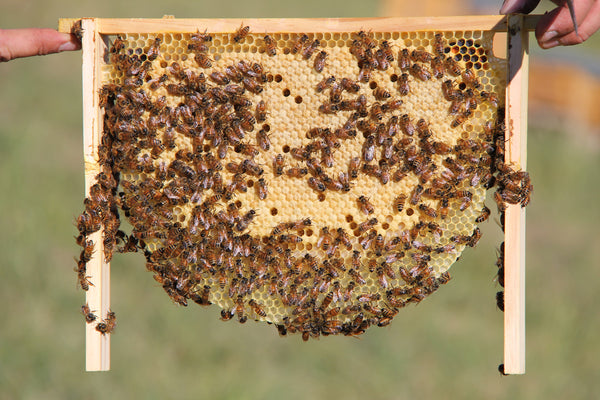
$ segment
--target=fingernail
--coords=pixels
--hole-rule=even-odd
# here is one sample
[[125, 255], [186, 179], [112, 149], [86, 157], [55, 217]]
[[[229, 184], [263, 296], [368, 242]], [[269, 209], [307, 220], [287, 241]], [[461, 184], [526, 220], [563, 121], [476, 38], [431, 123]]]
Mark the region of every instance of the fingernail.
[[548, 42], [540, 42], [540, 47], [544, 49], [549, 49], [557, 46], [560, 44], [558, 40], [552, 40]]
[[540, 39], [540, 43], [545, 43], [549, 42], [553, 39], [557, 37], [558, 33], [557, 31], [546, 31], [548, 32], [544, 33]]
[[78, 45], [72, 42], [66, 42], [62, 44], [61, 44], [58, 49], [59, 52], [76, 50], [80, 47]]
[[505, 14], [514, 13], [517, 9], [518, 1], [516, 0], [504, 0], [504, 2], [499, 12], [501, 14]]

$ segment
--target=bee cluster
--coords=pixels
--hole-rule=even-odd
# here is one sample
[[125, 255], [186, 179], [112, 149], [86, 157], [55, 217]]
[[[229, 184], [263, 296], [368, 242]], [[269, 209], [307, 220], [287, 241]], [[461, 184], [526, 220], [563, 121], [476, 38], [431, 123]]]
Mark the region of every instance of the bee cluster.
[[[110, 260], [114, 252], [144, 252], [147, 268], [175, 303], [186, 306], [189, 300], [201, 305], [219, 304], [223, 320], [261, 320], [275, 324], [281, 334], [301, 332], [303, 339], [334, 334], [359, 335], [372, 325], [386, 326], [403, 306], [421, 301], [451, 279], [447, 270], [466, 246], [474, 246], [481, 236], [476, 224], [485, 221], [491, 212], [483, 204], [487, 188], [498, 187], [495, 197], [501, 212], [507, 203], [526, 205], [532, 188], [527, 174], [503, 164], [504, 133], [502, 103], [505, 63], [490, 54], [491, 36], [480, 32], [254, 34], [244, 25], [234, 33], [201, 33], [116, 36], [111, 46], [99, 96], [104, 113], [102, 141], [97, 152], [100, 171], [78, 220], [78, 243], [83, 247], [77, 269], [82, 289], [90, 286], [85, 267], [96, 246], [87, 236], [103, 227], [103, 258]], [[104, 334], [113, 331], [116, 315], [111, 311], [95, 328]], [[120, 214], [133, 226], [129, 234], [120, 229]], [[89, 324], [97, 319], [87, 306], [81, 309]]]

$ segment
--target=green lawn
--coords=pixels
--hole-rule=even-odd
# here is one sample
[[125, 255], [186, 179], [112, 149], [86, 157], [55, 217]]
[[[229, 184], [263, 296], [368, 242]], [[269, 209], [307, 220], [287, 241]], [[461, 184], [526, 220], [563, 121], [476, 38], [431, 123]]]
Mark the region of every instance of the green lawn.
[[[304, 344], [298, 336], [279, 338], [274, 327], [251, 322], [244, 324], [218, 321], [218, 308], [176, 307], [146, 271], [143, 256], [117, 255], [112, 264], [112, 305], [118, 316], [118, 327], [112, 338], [112, 371], [107, 373], [84, 373], [84, 321], [78, 310], [85, 297], [77, 288], [73, 257], [76, 253], [74, 217], [82, 210], [83, 189], [80, 54], [74, 53], [0, 63], [0, 202], [2, 271], [0, 285], [0, 399], [190, 398], [237, 399], [373, 398], [542, 399], [590, 399], [600, 390], [597, 335], [600, 330], [600, 316], [596, 309], [600, 295], [600, 235], [598, 227], [600, 153], [597, 147], [569, 138], [568, 132], [539, 131], [532, 127], [529, 139], [529, 167], [536, 190], [528, 210], [527, 289], [527, 375], [518, 377], [501, 377], [496, 370], [503, 352], [502, 313], [495, 308], [495, 249], [501, 240], [500, 229], [492, 217], [484, 226], [484, 237], [477, 248], [466, 251], [451, 271], [454, 280], [421, 304], [402, 310], [389, 328], [371, 328], [362, 338], [326, 337]], [[168, 8], [140, 2], [107, 2], [94, 7], [62, 1], [23, 3], [9, 0], [0, 19], [0, 27], [55, 26], [59, 16], [159, 16], [170, 13], [180, 17], [253, 16], [374, 16], [377, 11], [370, 2], [282, 2], [235, 2], [236, 8], [205, 7], [209, 2], [172, 2]]]

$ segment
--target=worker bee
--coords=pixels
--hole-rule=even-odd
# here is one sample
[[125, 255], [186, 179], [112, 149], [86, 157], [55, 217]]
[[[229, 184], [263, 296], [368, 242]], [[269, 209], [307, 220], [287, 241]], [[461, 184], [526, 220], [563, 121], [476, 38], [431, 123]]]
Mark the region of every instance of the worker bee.
[[398, 212], [401, 212], [403, 210], [404, 206], [407, 196], [402, 194], [395, 197], [394, 201], [393, 206]]
[[263, 90], [263, 88], [255, 79], [245, 78], [241, 81], [246, 90], [250, 91], [254, 94], [260, 94]]
[[452, 128], [456, 128], [461, 125], [466, 121], [469, 116], [471, 116], [471, 112], [472, 111], [468, 110], [459, 115], [452, 121], [451, 126]]
[[374, 120], [379, 120], [379, 121], [383, 119], [383, 113], [381, 104], [377, 102], [375, 102], [371, 107], [370, 114], [370, 118]]
[[410, 120], [410, 118], [408, 114], [404, 114], [399, 118], [400, 127], [404, 134], [409, 136], [413, 136], [415, 131], [415, 127], [414, 126]]
[[268, 191], [267, 184], [264, 178], [259, 178], [257, 182], [256, 188], [259, 199], [262, 200], [266, 199]]
[[372, 204], [370, 203], [368, 198], [365, 197], [367, 196], [362, 195], [358, 197], [357, 201], [359, 208], [364, 214], [368, 215], [373, 213], [374, 212], [374, 208]]
[[456, 76], [460, 76], [461, 74], [461, 69], [457, 62], [451, 57], [447, 57], [444, 62], [444, 66], [446, 71], [450, 72], [450, 74]]
[[440, 56], [444, 54], [445, 40], [443, 34], [440, 33], [436, 33], [434, 37], [434, 42], [432, 46], [435, 53], [436, 53]]
[[303, 50], [303, 58], [306, 60], [310, 59], [310, 58], [316, 50], [320, 45], [320, 43], [319, 39], [315, 39], [314, 41]]
[[233, 40], [235, 43], [239, 43], [241, 41], [248, 35], [250, 31], [250, 27], [248, 26], [243, 26], [243, 22], [235, 33]]
[[500, 291], [496, 293], [496, 302], [498, 309], [500, 309], [503, 313], [504, 311], [504, 291]]
[[419, 204], [418, 210], [419, 209], [421, 213], [426, 215], [429, 217], [433, 218], [437, 218], [437, 214], [436, 210], [424, 204]]
[[409, 50], [405, 48], [398, 52], [398, 65], [402, 71], [408, 70], [410, 67], [411, 62], [410, 61], [410, 55], [408, 51]]
[[491, 212], [489, 208], [484, 205], [480, 215], [475, 219], [476, 223], [480, 223], [486, 221], [489, 217]]
[[109, 310], [106, 319], [104, 319], [101, 323], [97, 324], [95, 329], [103, 335], [110, 334], [113, 332], [116, 325], [116, 314], [113, 312]]
[[326, 114], [334, 114], [339, 110], [339, 106], [338, 105], [333, 103], [325, 102], [319, 106], [319, 112]]
[[237, 231], [242, 231], [246, 229], [253, 220], [255, 218], [256, 214], [255, 210], [250, 210], [245, 214], [241, 217], [236, 226]]
[[443, 63], [443, 58], [439, 56], [434, 58], [431, 61], [431, 66], [432, 72], [435, 78], [439, 79], [443, 78], [445, 71]]
[[263, 39], [265, 44], [265, 49], [268, 55], [271, 56], [275, 56], [277, 52], [276, 49], [276, 41], [269, 35], [265, 35]]
[[313, 177], [308, 178], [308, 183], [311, 188], [319, 192], [323, 192], [327, 189], [323, 183], [320, 179]]
[[309, 38], [306, 34], [304, 34], [298, 38], [295, 42], [291, 50], [291, 53], [294, 54], [298, 53], [307, 42], [308, 42]]
[[372, 70], [371, 66], [365, 64], [360, 68], [359, 73], [358, 80], [361, 82], [365, 83], [369, 82], [371, 78]]
[[335, 82], [336, 78], [332, 75], [332, 76], [324, 78], [323, 79], [322, 81], [317, 84], [316, 91], [319, 93], [330, 87]]
[[256, 137], [257, 143], [263, 150], [268, 151], [270, 148], [270, 141], [269, 136], [264, 128], [259, 130]]
[[427, 81], [431, 79], [431, 74], [428, 69], [424, 66], [417, 64], [413, 64], [411, 68], [410, 69], [410, 73], [414, 76], [422, 81]]
[[[375, 151], [375, 137], [373, 136], [368, 136], [363, 144], [362, 151], [362, 159], [367, 163], [373, 160], [374, 159]], [[352, 176], [352, 172], [350, 175]]]
[[410, 55], [410, 58], [415, 62], [429, 63], [430, 62], [432, 58], [431, 54], [423, 50], [413, 50]]
[[411, 193], [410, 199], [409, 202], [411, 205], [417, 205], [419, 202], [421, 198], [424, 188], [420, 184], [415, 187]]
[[356, 232], [359, 235], [361, 235], [374, 227], [378, 222], [377, 218], [373, 218], [371, 219], [366, 221], [358, 225]]
[[465, 69], [462, 73], [461, 76], [463, 81], [467, 86], [471, 86], [473, 88], [477, 89], [481, 86], [473, 70], [469, 69]]
[[90, 309], [87, 303], [81, 307], [81, 312], [84, 316], [87, 323], [91, 323], [95, 321], [97, 318], [97, 317]]
[[497, 108], [499, 105], [499, 101], [498, 97], [495, 93], [491, 93], [484, 91], [482, 91], [479, 93], [482, 100], [490, 102], [493, 106]]
[[207, 55], [203, 53], [196, 53], [194, 57], [194, 59], [198, 65], [202, 68], [208, 68], [212, 67], [212, 59]]
[[295, 178], [301, 178], [308, 173], [308, 169], [304, 167], [291, 167], [286, 170], [286, 174], [290, 177]]
[[273, 159], [273, 168], [275, 176], [279, 176], [283, 174], [284, 173], [284, 169], [285, 161], [282, 155], [281, 154], [277, 154]]
[[156, 37], [149, 48], [147, 52], [147, 60], [152, 61], [156, 59], [158, 57], [159, 53], [159, 49], [161, 41], [162, 41], [160, 37]]
[[377, 87], [373, 92], [374, 97], [378, 100], [383, 100], [387, 99], [391, 97], [391, 94], [386, 90], [381, 87]]
[[315, 58], [313, 66], [314, 66], [314, 70], [319, 73], [321, 73], [322, 72], [325, 65], [325, 62], [328, 55], [325, 51], [322, 51], [318, 53], [318, 54]]
[[398, 85], [398, 91], [400, 95], [405, 96], [410, 92], [410, 90], [408, 82], [409, 75], [406, 73], [404, 73], [399, 76], [397, 83]]
[[344, 78], [341, 80], [341, 84], [342, 88], [350, 93], [357, 93], [360, 89], [360, 85], [356, 82], [348, 78]]

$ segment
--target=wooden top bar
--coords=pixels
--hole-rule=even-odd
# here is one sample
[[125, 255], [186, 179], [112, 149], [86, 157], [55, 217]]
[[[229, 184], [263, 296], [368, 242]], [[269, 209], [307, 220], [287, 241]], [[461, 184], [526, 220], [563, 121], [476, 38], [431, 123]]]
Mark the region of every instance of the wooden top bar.
[[[165, 17], [158, 19], [116, 18], [93, 18], [96, 22], [99, 34], [136, 33], [187, 33], [207, 30], [211, 32], [235, 32], [242, 24], [249, 25], [254, 32], [287, 32], [291, 33], [320, 32], [350, 32], [362, 30], [379, 32], [441, 31], [481, 30], [503, 32], [507, 32], [507, 17], [503, 15], [482, 15], [480, 16], [423, 17], [337, 18], [275, 18], [253, 19], [181, 19], [169, 17]], [[59, 32], [70, 32], [72, 24], [82, 18], [61, 18], [59, 22]], [[540, 15], [528, 15], [524, 17], [526, 30], [534, 30]]]

